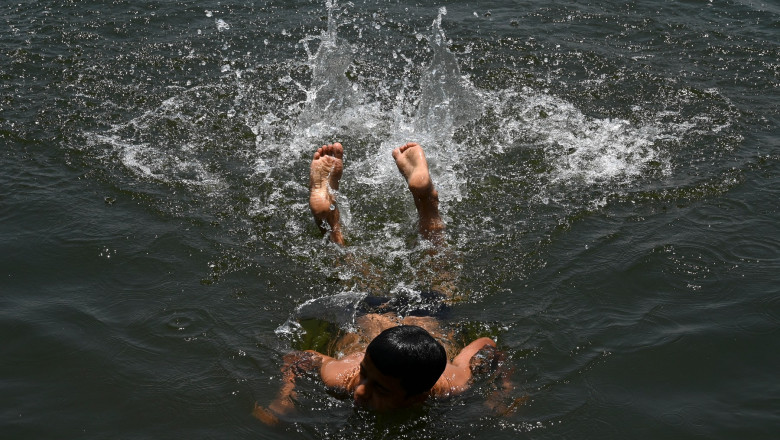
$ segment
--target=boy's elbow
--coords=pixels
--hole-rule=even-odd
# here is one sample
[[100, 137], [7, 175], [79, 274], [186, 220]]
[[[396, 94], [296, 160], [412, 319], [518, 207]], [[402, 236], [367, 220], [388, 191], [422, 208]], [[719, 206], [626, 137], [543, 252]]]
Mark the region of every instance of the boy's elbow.
[[496, 344], [494, 340], [485, 336], [474, 341], [472, 344], [480, 348], [488, 345], [496, 348]]

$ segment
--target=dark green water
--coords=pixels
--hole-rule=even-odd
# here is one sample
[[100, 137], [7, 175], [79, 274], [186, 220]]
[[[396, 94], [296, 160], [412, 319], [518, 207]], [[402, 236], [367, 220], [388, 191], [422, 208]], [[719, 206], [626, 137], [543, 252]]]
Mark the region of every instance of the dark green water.
[[[435, 438], [775, 438], [779, 424], [778, 354], [780, 245], [778, 91], [780, 9], [771, 2], [498, 2], [462, 3], [356, 2], [335, 7], [318, 2], [130, 1], [4, 2], [0, 22], [0, 268], [0, 438]], [[268, 428], [250, 416], [255, 402], [267, 403], [278, 388], [280, 360], [300, 335], [290, 321], [312, 299], [328, 314], [361, 293], [345, 289], [339, 279], [350, 277], [335, 264], [344, 254], [319, 238], [307, 207], [308, 164], [317, 145], [338, 140], [347, 148], [342, 192], [349, 249], [378, 268], [384, 295], [411, 288], [424, 251], [415, 239], [414, 209], [389, 153], [395, 147], [413, 139], [426, 147], [467, 301], [453, 308], [450, 325], [494, 334], [515, 371], [515, 396], [528, 399], [514, 414], [497, 418], [481, 404], [491, 383], [479, 382], [463, 397], [430, 405], [422, 415], [398, 419], [359, 413], [312, 382], [301, 382], [299, 410], [283, 427]]]

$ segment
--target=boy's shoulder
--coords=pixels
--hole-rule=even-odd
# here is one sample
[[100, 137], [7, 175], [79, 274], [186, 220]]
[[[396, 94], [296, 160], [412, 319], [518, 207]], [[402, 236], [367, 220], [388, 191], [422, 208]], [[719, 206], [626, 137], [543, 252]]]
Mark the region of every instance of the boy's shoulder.
[[444, 397], [460, 393], [464, 391], [469, 387], [472, 376], [471, 359], [481, 350], [486, 347], [495, 347], [495, 343], [492, 339], [486, 338], [480, 338], [472, 342], [462, 349], [452, 362], [447, 364], [445, 370], [432, 389], [430, 394], [436, 397]]
[[361, 362], [365, 356], [365, 352], [358, 352], [346, 356], [342, 358], [338, 359], [324, 355], [320, 355], [322, 358], [322, 363], [320, 369], [320, 374], [323, 382], [326, 386], [340, 391], [351, 392], [357, 384], [356, 380], [358, 376]]

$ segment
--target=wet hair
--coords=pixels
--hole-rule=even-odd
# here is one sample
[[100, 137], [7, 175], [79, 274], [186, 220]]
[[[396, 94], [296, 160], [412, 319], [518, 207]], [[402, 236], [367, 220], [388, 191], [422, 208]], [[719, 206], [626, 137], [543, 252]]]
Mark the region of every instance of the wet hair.
[[431, 389], [444, 371], [447, 363], [445, 348], [424, 329], [418, 326], [410, 325], [402, 325], [387, 329], [374, 338], [368, 346], [366, 352], [375, 366], [382, 374], [400, 379], [400, 384], [406, 392], [408, 397], [420, 394]]

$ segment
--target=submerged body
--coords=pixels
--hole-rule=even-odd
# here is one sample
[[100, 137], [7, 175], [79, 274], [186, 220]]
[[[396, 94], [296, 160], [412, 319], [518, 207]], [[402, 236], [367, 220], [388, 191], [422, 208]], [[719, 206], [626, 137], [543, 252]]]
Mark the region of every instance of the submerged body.
[[[321, 360], [320, 375], [325, 385], [334, 390], [341, 391], [351, 396], [358, 405], [380, 411], [401, 408], [425, 401], [427, 397], [443, 397], [456, 394], [467, 389], [472, 375], [470, 361], [475, 354], [485, 347], [495, 347], [495, 342], [488, 338], [477, 339], [458, 352], [436, 318], [428, 317], [399, 317], [393, 313], [385, 314], [367, 314], [357, 319], [358, 332], [348, 334], [341, 338], [337, 346], [340, 353], [346, 353], [339, 359], [317, 353]], [[375, 366], [371, 356], [366, 354], [367, 341], [372, 341], [384, 331], [397, 326], [415, 326], [423, 329], [441, 344], [447, 354], [447, 362], [445, 368], [429, 392], [408, 396], [399, 385], [399, 378], [384, 374]]]
[[[343, 335], [336, 344], [337, 358], [313, 351], [295, 352], [285, 356], [283, 385], [277, 397], [268, 407], [256, 406], [254, 415], [269, 424], [278, 422], [278, 417], [294, 409], [295, 379], [301, 374], [316, 372], [324, 384], [335, 393], [352, 398], [356, 405], [379, 411], [386, 411], [418, 405], [432, 397], [445, 397], [467, 390], [471, 379], [474, 356], [483, 349], [494, 350], [496, 343], [489, 338], [479, 338], [458, 351], [438, 319], [430, 316], [401, 316], [394, 312], [381, 313], [368, 313], [356, 319], [357, 332]], [[408, 143], [393, 150], [392, 155], [399, 170], [406, 180], [418, 214], [420, 236], [433, 244], [434, 250], [445, 247], [443, 232], [445, 227], [438, 210], [438, 193], [433, 186], [423, 148], [418, 143]], [[322, 233], [327, 234], [332, 242], [344, 246], [344, 241], [336, 195], [343, 170], [343, 146], [339, 143], [321, 146], [314, 154], [310, 170], [310, 209]], [[444, 302], [452, 298], [451, 286], [441, 285]]]

